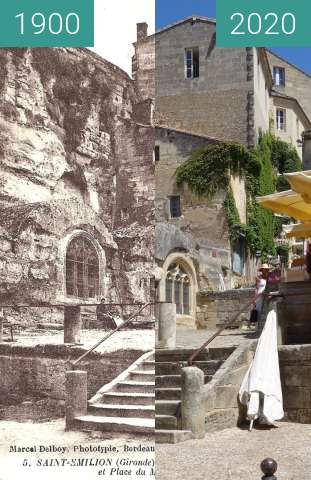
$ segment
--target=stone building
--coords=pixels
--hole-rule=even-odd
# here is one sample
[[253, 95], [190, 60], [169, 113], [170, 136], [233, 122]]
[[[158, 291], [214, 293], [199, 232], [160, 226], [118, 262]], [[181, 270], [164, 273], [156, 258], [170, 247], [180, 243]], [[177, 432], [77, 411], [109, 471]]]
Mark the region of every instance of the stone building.
[[[215, 325], [217, 313], [215, 304], [222, 301], [222, 295], [229, 305], [230, 289], [254, 285], [256, 258], [249, 258], [243, 237], [233, 247], [230, 243], [223, 204], [225, 192], [211, 200], [195, 198], [186, 188], [176, 188], [175, 169], [186, 160], [197, 147], [213, 142], [236, 141], [253, 148], [257, 143], [260, 131], [271, 129], [282, 139], [293, 144], [301, 155], [300, 139], [304, 130], [311, 128], [307, 111], [306, 92], [298, 97], [296, 92], [276, 87], [276, 73], [272, 64], [272, 54], [263, 48], [216, 48], [216, 25], [214, 20], [205, 17], [191, 16], [166, 27], [148, 37], [146, 25], [139, 25], [133, 65], [135, 76], [143, 83], [151, 74], [152, 49], [155, 45], [155, 114], [156, 136], [155, 150], [156, 180], [156, 248], [158, 299], [177, 299], [178, 323], [201, 327]], [[231, 178], [231, 185], [241, 222], [246, 222], [246, 193], [243, 179]], [[280, 109], [286, 109], [286, 122], [281, 123]], [[240, 289], [241, 299], [249, 297], [249, 290]], [[232, 292], [232, 301], [239, 303], [237, 292]], [[144, 89], [145, 98], [152, 97], [152, 91]], [[218, 322], [223, 320], [223, 314], [219, 312]], [[300, 72], [306, 83], [308, 77]]]
[[287, 60], [268, 50], [267, 53], [271, 71], [274, 79], [274, 84], [273, 89], [277, 91], [280, 94], [295, 98], [299, 103], [309, 119], [311, 118], [311, 100], [310, 96], [311, 80], [311, 76], [298, 67], [292, 64]]
[[[217, 142], [216, 140], [202, 135], [195, 135], [174, 129], [156, 127], [156, 247], [155, 256], [158, 264], [157, 275], [157, 298], [161, 301], [169, 299], [177, 301], [178, 323], [190, 326], [206, 326], [206, 317], [200, 314], [206, 299], [205, 291], [219, 291], [229, 290], [233, 287], [245, 285], [245, 279], [253, 279], [252, 262], [239, 250], [243, 249], [242, 237], [232, 250], [224, 207], [225, 191], [219, 193], [211, 200], [196, 196], [185, 185], [181, 188], [176, 187], [175, 171], [195, 149], [204, 145]], [[246, 198], [244, 181], [236, 177], [231, 177], [231, 188], [235, 198], [241, 221], [246, 221]], [[218, 321], [213, 319], [214, 327]]]
[[153, 224], [154, 176], [152, 163], [154, 134], [151, 124], [151, 103], [143, 100], [135, 83], [125, 72], [87, 49], [1, 49], [0, 114], [1, 131], [0, 136], [1, 174], [0, 203], [1, 226], [0, 235], [0, 292], [2, 305], [19, 305], [46, 306], [41, 309], [6, 308], [6, 316], [32, 324], [43, 316], [46, 322], [61, 321], [62, 309], [48, 305], [94, 304], [101, 300], [105, 303], [130, 304], [144, 303], [150, 300], [150, 281], [153, 265]]

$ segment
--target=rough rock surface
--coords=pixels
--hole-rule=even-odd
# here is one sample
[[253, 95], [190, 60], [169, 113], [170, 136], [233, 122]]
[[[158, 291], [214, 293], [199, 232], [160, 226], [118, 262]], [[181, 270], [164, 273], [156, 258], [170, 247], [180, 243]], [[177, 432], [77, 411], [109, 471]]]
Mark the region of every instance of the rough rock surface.
[[153, 130], [150, 125], [150, 103], [142, 101], [134, 83], [126, 73], [89, 51], [82, 49], [0, 49], [1, 74], [0, 79], [0, 296], [2, 304], [43, 303], [64, 299], [64, 260], [60, 245], [65, 236], [76, 230], [82, 230], [93, 236], [104, 251], [105, 267], [102, 280], [105, 302], [132, 303], [149, 300], [153, 252]]

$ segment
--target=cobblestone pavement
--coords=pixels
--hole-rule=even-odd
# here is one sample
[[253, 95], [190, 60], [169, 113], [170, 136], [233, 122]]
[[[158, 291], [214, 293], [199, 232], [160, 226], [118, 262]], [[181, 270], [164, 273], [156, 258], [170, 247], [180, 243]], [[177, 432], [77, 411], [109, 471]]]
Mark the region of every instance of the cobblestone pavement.
[[260, 480], [262, 476], [259, 465], [264, 458], [271, 457], [277, 461], [279, 466], [277, 474], [277, 480], [311, 480], [311, 425], [293, 424], [280, 422], [279, 428], [265, 429], [254, 429], [251, 433], [246, 430], [234, 428], [211, 434], [202, 440], [193, 440], [175, 445], [156, 445], [156, 474], [157, 480]]
[[[99, 352], [106, 353], [124, 349], [136, 349], [144, 351], [148, 351], [154, 349], [155, 341], [155, 332], [151, 329], [149, 330], [126, 330], [117, 332], [100, 346], [95, 350]], [[24, 331], [23, 333], [15, 336], [18, 344], [30, 346], [41, 344], [63, 344], [63, 331], [50, 331], [43, 334], [43, 332], [30, 332]], [[105, 336], [108, 332], [100, 330], [82, 330], [81, 335], [81, 345], [87, 349], [91, 348], [95, 343]]]

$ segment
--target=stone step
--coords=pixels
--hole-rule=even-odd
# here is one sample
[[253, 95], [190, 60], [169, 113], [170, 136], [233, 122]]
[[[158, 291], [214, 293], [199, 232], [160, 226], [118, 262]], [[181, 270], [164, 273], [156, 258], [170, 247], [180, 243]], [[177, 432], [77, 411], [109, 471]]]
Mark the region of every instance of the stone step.
[[130, 376], [131, 380], [140, 381], [154, 381], [155, 374], [155, 370], [135, 370], [131, 372], [130, 371]]
[[103, 393], [100, 403], [109, 404], [114, 404], [112, 403], [121, 404], [129, 404], [150, 405], [154, 404], [155, 396], [154, 392], [152, 393], [148, 393], [142, 392], [144, 393], [122, 392], [112, 392]]
[[179, 416], [179, 411], [181, 402], [179, 401], [181, 400], [156, 400], [155, 403], [155, 407], [156, 415], [175, 415]]
[[181, 388], [157, 388], [155, 391], [155, 396], [156, 400], [180, 400], [181, 398]]
[[171, 415], [156, 415], [155, 420], [155, 429], [172, 430], [177, 430], [177, 419], [175, 416]]
[[192, 432], [183, 430], [167, 430], [164, 429], [160, 430], [156, 430], [155, 432], [155, 436], [156, 444], [174, 444], [190, 440], [194, 437], [193, 436]]
[[141, 370], [155, 370], [155, 360], [153, 359], [151, 360], [147, 359], [149, 360], [145, 360], [143, 363], [139, 364], [138, 369]]
[[101, 417], [90, 415], [86, 415], [75, 418], [77, 428], [88, 431], [91, 430], [110, 432], [139, 433], [148, 434], [154, 434], [155, 428], [155, 420], [146, 418], [134, 418], [112, 417]]
[[[183, 361], [187, 362], [192, 353], [196, 350], [190, 349], [166, 349], [164, 350], [156, 350], [156, 361], [164, 362], [169, 361]], [[221, 360], [223, 361], [228, 358], [233, 351], [234, 351], [235, 347], [222, 347], [217, 348], [212, 348], [202, 352], [196, 357], [196, 361], [217, 360]]]
[[[156, 375], [174, 375], [181, 374], [182, 368], [187, 366], [187, 362], [180, 362], [176, 363], [172, 362], [157, 362], [155, 372], [156, 370]], [[219, 360], [211, 360], [207, 361], [196, 361], [193, 365], [201, 369], [205, 374], [209, 375], [213, 375], [221, 365], [223, 363]]]
[[152, 382], [144, 381], [124, 380], [115, 385], [113, 391], [123, 392], [144, 393], [144, 392], [149, 393], [153, 393], [155, 389], [155, 388], [154, 378]]
[[99, 403], [97, 404], [89, 405], [88, 411], [91, 415], [109, 417], [131, 417], [150, 418], [154, 418], [155, 414], [155, 409], [154, 405], [135, 405], [103, 404]]
[[[155, 377], [155, 387], [157, 388], [168, 387], [166, 388], [173, 387], [180, 387], [181, 385], [181, 375], [159, 375]], [[205, 375], [205, 383], [208, 383], [213, 377], [212, 375]]]

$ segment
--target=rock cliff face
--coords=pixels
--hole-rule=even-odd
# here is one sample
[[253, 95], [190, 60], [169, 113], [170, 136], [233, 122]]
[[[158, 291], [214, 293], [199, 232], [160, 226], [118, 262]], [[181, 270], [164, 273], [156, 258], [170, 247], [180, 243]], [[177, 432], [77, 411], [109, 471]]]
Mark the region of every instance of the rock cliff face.
[[64, 239], [73, 232], [81, 230], [96, 240], [102, 249], [105, 260], [101, 281], [103, 285], [101, 293], [108, 302], [134, 302], [148, 300], [153, 253], [153, 201], [154, 197], [152, 155], [153, 149], [153, 130], [150, 125], [150, 104], [142, 100], [133, 81], [123, 71], [87, 50], [81, 49], [0, 49], [0, 211], [1, 221], [0, 244], [0, 285], [1, 303], [30, 303], [66, 300], [64, 285]]

